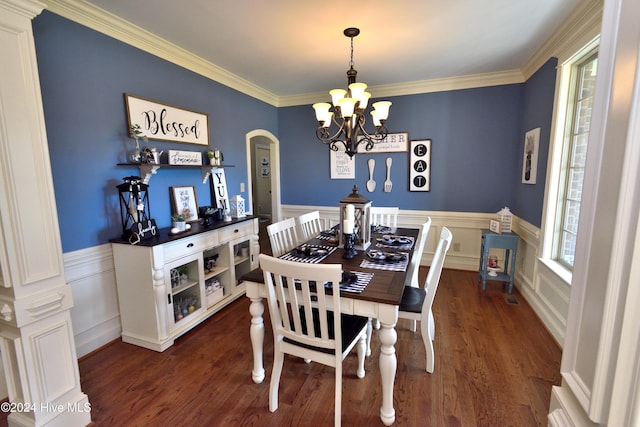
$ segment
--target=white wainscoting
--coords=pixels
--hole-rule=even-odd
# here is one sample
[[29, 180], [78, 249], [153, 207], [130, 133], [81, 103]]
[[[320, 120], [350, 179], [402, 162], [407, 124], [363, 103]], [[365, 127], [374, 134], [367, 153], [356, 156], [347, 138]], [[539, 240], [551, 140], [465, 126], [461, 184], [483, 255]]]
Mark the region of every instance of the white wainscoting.
[[[65, 274], [73, 293], [74, 303], [71, 314], [78, 358], [120, 337], [121, 329], [111, 245], [106, 244], [64, 254]], [[559, 344], [563, 344], [570, 287], [538, 260], [540, 229], [514, 216], [513, 227], [521, 238], [518, 250], [515, 285], [535, 311]], [[429, 266], [441, 227], [446, 226], [453, 232], [454, 239], [445, 264], [446, 268], [470, 271], [478, 271], [481, 229], [488, 228], [489, 220], [494, 218], [494, 213], [477, 213], [400, 210], [398, 225], [418, 227], [428, 215], [432, 218], [432, 224], [420, 265]], [[309, 211], [318, 210], [327, 227], [339, 223], [339, 207], [282, 205], [282, 218], [289, 218]]]
[[121, 331], [119, 308], [116, 287], [114, 266], [111, 243], [64, 254], [64, 262], [66, 278], [72, 290], [74, 305], [71, 311], [71, 318], [74, 332], [77, 355], [80, 357], [120, 337]]

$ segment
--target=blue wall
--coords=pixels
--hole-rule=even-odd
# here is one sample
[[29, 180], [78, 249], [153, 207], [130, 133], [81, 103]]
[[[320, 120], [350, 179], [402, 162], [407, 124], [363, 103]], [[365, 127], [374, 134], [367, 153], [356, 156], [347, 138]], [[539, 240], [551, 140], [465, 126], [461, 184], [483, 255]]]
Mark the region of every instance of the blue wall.
[[[314, 130], [317, 125], [311, 106], [279, 108], [279, 134], [281, 146], [282, 203], [335, 206], [341, 198], [348, 195], [353, 185], [357, 184], [362, 195], [372, 200], [373, 205], [384, 206], [393, 205], [405, 209], [471, 212], [496, 212], [502, 207], [510, 204], [515, 190], [514, 177], [519, 169], [519, 154], [517, 142], [520, 138], [523, 91], [523, 85], [506, 85], [493, 87], [403, 96], [389, 98], [393, 103], [387, 125], [391, 132], [408, 132], [410, 139], [432, 139], [431, 192], [408, 192], [409, 153], [356, 154], [356, 180], [330, 180], [329, 149], [316, 139]], [[373, 193], [368, 193], [365, 187], [368, 176], [367, 161], [370, 157], [376, 160], [374, 177], [378, 185]], [[383, 193], [382, 185], [386, 177], [384, 163], [385, 157], [392, 157], [391, 179], [394, 183], [392, 193]], [[323, 190], [317, 192], [318, 183]]]
[[[521, 130], [519, 141], [519, 148], [520, 164], [517, 176], [513, 179], [517, 184], [514, 198], [512, 204], [512, 212], [517, 212], [518, 216], [539, 227], [541, 226], [541, 222], [546, 180], [547, 162], [549, 151], [552, 116], [552, 109], [555, 93], [557, 58], [552, 58], [542, 67], [525, 83], [523, 105], [523, 126]], [[521, 184], [522, 170], [522, 158], [524, 150], [526, 131], [540, 127], [540, 135], [536, 184]]]
[[[240, 193], [239, 183], [246, 181], [245, 133], [255, 129], [265, 129], [277, 135], [277, 109], [272, 106], [97, 32], [45, 11], [33, 23], [44, 110], [63, 251], [68, 252], [104, 243], [122, 233], [116, 185], [126, 176], [139, 175], [139, 168], [117, 166], [135, 146], [134, 140], [128, 137], [124, 98], [125, 92], [209, 114], [210, 146], [152, 141], [148, 143], [162, 150], [175, 149], [205, 152], [209, 148], [219, 148], [225, 156], [225, 164], [236, 165], [225, 170], [230, 197]], [[151, 215], [161, 227], [169, 226], [171, 210], [168, 187], [195, 184], [199, 205], [211, 204], [209, 186], [202, 183], [200, 169], [161, 169], [150, 181], [149, 194]]]
[[[246, 180], [245, 134], [253, 129], [267, 129], [280, 139], [282, 199], [284, 204], [337, 206], [338, 201], [349, 194], [354, 184], [376, 205], [394, 205], [405, 209], [473, 212], [495, 212], [508, 205], [515, 214], [539, 227], [542, 209], [555, 78], [555, 60], [551, 60], [526, 83], [388, 98], [393, 102], [388, 126], [391, 132], [408, 132], [410, 139], [432, 139], [431, 192], [408, 192], [408, 153], [360, 154], [356, 156], [356, 180], [330, 180], [328, 148], [316, 139], [314, 130], [317, 125], [311, 105], [276, 108], [109, 37], [45, 11], [33, 23], [55, 193], [64, 253], [105, 243], [121, 233], [116, 185], [126, 176], [139, 174], [138, 168], [117, 166], [136, 145], [128, 136], [123, 93], [129, 93], [209, 114], [211, 147], [155, 141], [149, 143], [161, 150], [175, 149], [205, 152], [207, 148], [220, 148], [225, 156], [225, 163], [236, 167], [225, 169], [230, 196], [239, 194], [239, 183]], [[195, 185], [199, 205], [211, 204], [208, 184], [202, 184], [199, 169], [188, 170], [162, 169], [150, 181], [151, 214], [162, 228], [169, 225], [170, 210], [169, 186]], [[524, 133], [534, 127], [542, 127], [536, 186], [520, 184]], [[366, 162], [370, 158], [376, 159], [376, 192], [369, 193], [364, 189], [368, 175]], [[384, 160], [393, 157], [392, 177], [394, 191], [385, 194], [381, 189], [385, 178]]]

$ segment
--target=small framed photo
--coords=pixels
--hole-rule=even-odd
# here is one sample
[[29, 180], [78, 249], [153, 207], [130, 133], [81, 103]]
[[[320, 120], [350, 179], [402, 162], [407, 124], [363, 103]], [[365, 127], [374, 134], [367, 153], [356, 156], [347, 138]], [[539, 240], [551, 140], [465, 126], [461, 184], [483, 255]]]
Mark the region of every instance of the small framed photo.
[[496, 220], [490, 220], [490, 224], [489, 228], [491, 232], [497, 233], [499, 234], [501, 233], [500, 226], [500, 222]]
[[198, 207], [195, 186], [172, 186], [170, 189], [170, 195], [174, 214], [182, 214], [187, 222], [193, 222], [198, 221]]

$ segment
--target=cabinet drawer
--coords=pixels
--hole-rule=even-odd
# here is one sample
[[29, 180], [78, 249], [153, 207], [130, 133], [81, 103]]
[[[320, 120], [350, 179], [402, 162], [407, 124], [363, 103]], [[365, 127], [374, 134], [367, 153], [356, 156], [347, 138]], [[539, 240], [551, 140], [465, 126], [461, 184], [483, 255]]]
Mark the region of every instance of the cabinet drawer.
[[193, 253], [200, 252], [211, 247], [219, 245], [218, 233], [215, 231], [209, 232], [190, 237], [180, 239], [174, 242], [168, 243], [163, 246], [164, 252], [165, 262]]
[[234, 239], [252, 234], [253, 232], [253, 220], [250, 220], [219, 229], [219, 236], [220, 242], [227, 242]]

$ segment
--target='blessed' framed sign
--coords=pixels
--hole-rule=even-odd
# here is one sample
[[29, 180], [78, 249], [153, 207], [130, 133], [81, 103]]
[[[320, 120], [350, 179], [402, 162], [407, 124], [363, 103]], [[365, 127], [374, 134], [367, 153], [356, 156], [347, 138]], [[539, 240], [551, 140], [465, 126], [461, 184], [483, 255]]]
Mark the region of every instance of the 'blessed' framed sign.
[[135, 124], [139, 125], [143, 134], [149, 139], [204, 145], [209, 145], [209, 136], [208, 115], [206, 114], [172, 106], [163, 103], [124, 93], [129, 130]]

